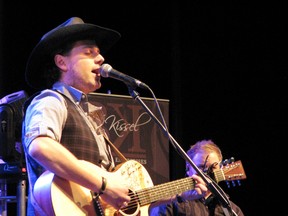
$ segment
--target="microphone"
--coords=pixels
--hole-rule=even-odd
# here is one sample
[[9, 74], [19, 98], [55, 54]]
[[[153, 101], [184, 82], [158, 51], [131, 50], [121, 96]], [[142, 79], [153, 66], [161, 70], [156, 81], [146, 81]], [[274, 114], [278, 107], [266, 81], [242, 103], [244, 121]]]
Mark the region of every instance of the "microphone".
[[132, 87], [139, 87], [144, 89], [148, 89], [148, 86], [144, 83], [132, 77], [125, 74], [114, 69], [108, 64], [102, 64], [100, 68], [100, 73], [102, 77], [106, 78], [108, 77], [116, 79], [121, 81], [128, 85], [132, 85]]

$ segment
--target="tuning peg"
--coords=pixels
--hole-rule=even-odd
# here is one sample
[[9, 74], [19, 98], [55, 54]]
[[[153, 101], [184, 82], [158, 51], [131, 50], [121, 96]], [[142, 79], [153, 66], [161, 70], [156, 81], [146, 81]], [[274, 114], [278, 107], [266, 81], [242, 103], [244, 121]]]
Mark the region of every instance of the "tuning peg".
[[226, 159], [221, 163], [225, 166], [229, 163], [228, 159]]
[[235, 162], [235, 158], [233, 157], [231, 157], [229, 161], [229, 163], [234, 163]]
[[230, 182], [228, 181], [226, 181], [227, 187], [230, 188], [231, 186], [230, 187]]

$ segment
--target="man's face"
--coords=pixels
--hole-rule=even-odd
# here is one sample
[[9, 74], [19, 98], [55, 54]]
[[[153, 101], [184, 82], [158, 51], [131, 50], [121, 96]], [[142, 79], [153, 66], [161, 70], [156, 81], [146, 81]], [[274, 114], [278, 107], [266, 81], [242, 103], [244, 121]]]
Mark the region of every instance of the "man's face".
[[100, 77], [101, 78], [99, 69], [101, 65], [104, 61], [104, 59], [100, 52], [99, 48], [91, 41], [78, 41], [74, 46], [70, 52], [68, 56], [61, 56], [61, 58], [63, 65], [59, 64], [62, 63], [59, 61], [58, 67], [60, 67], [62, 72], [61, 81], [78, 89], [82, 91], [87, 94], [96, 90], [101, 87]]
[[[220, 162], [221, 162], [216, 153], [212, 152], [211, 153], [207, 153], [201, 152], [202, 153], [197, 153], [192, 159], [192, 160], [197, 167], [203, 171], [212, 165], [212, 164], [217, 163], [214, 168], [216, 169], [220, 169], [220, 165], [219, 167]], [[187, 166], [187, 174], [188, 176], [192, 176], [193, 174], [197, 174], [197, 170], [196, 172], [193, 167], [189, 164]]]

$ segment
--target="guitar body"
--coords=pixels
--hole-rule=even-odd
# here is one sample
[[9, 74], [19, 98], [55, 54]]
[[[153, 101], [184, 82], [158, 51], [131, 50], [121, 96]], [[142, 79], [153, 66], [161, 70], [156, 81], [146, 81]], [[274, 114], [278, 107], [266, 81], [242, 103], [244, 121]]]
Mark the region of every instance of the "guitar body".
[[[98, 216], [95, 210], [95, 201], [92, 197], [90, 190], [75, 183], [59, 177], [48, 171], [46, 171], [38, 179], [34, 187], [34, 195], [35, 199], [45, 212], [50, 216], [61, 216], [65, 215], [74, 216]], [[153, 186], [153, 182], [146, 169], [138, 162], [134, 160], [130, 160], [126, 162], [118, 165], [113, 173], [118, 176], [120, 181], [127, 185], [131, 191], [137, 191], [137, 190]], [[98, 201], [102, 209], [105, 216], [122, 215], [148, 215], [148, 211], [149, 205], [141, 206], [138, 203], [133, 209], [133, 211], [129, 210], [129, 213], [123, 210], [119, 211], [106, 203], [100, 198]], [[84, 165], [88, 163], [85, 161]], [[89, 168], [88, 164], [87, 168]]]

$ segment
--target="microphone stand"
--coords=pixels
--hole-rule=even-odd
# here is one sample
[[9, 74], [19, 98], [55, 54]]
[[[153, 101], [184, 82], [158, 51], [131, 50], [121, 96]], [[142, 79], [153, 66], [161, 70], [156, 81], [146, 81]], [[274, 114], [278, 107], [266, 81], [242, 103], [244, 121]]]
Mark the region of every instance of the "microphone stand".
[[191, 165], [196, 171], [202, 179], [203, 179], [211, 193], [216, 196], [222, 205], [222, 207], [226, 216], [233, 215], [237, 216], [237, 215], [232, 209], [229, 200], [225, 194], [226, 193], [220, 192], [221, 188], [217, 186], [214, 182], [205, 175], [203, 173], [194, 163], [191, 159], [182, 148], [168, 131], [157, 118], [147, 106], [140, 97], [138, 92], [136, 92], [134, 88], [131, 86], [127, 84], [128, 89], [129, 93], [133, 99], [137, 100], [140, 104], [164, 132], [168, 137], [170, 141], [171, 144], [184, 160], [188, 161]]

